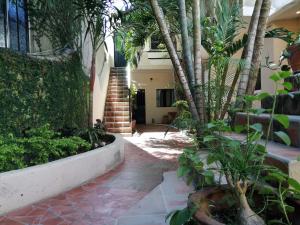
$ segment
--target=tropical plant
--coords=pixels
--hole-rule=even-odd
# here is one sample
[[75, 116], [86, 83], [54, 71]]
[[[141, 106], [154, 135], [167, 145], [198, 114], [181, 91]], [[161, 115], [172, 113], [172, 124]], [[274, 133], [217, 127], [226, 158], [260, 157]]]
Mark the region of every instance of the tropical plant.
[[91, 55], [90, 79], [89, 98], [89, 127], [93, 127], [93, 101], [94, 87], [96, 75], [96, 55], [101, 46], [105, 45], [105, 41], [108, 36], [112, 35], [113, 31], [112, 27], [116, 28], [118, 18], [114, 12], [114, 8], [109, 0], [74, 0], [75, 9], [76, 13], [76, 17], [77, 23], [83, 23], [84, 37], [85, 42], [89, 37], [89, 42], [92, 48]]
[[[280, 72], [272, 75], [271, 78], [274, 82], [275, 86], [275, 91], [272, 97], [274, 98], [273, 107], [270, 114], [270, 121], [268, 126], [264, 130], [262, 124], [256, 123], [251, 125], [250, 120], [251, 114], [261, 114], [266, 110], [252, 108], [252, 102], [256, 100], [261, 100], [271, 95], [265, 92], [255, 96], [245, 96], [243, 101], [246, 107], [247, 121], [247, 125], [243, 127], [235, 127], [233, 131], [240, 132], [245, 131], [245, 139], [241, 140], [233, 138], [228, 136], [232, 130], [231, 126], [222, 120], [217, 120], [207, 124], [207, 130], [203, 139], [203, 147], [208, 150], [208, 156], [203, 159], [200, 154], [187, 149], [180, 158], [179, 175], [191, 175], [190, 171], [193, 171], [192, 175], [192, 179], [196, 179], [197, 175], [194, 173], [198, 173], [198, 178], [203, 178], [203, 167], [205, 161], [208, 165], [207, 170], [211, 172], [217, 172], [225, 177], [227, 184], [238, 204], [238, 208], [239, 216], [236, 218], [240, 224], [265, 224], [265, 221], [256, 213], [251, 209], [247, 196], [252, 199], [254, 191], [258, 189], [266, 191], [267, 188], [273, 195], [264, 201], [275, 203], [282, 214], [281, 222], [291, 224], [288, 215], [291, 209], [286, 200], [290, 197], [295, 198], [299, 196], [300, 186], [297, 181], [290, 178], [275, 168], [264, 164], [266, 153], [266, 148], [271, 132], [271, 126], [275, 120], [287, 128], [289, 124], [287, 116], [274, 114], [277, 95], [287, 91], [279, 90], [280, 82], [291, 74], [287, 72]], [[284, 132], [280, 131], [274, 133], [287, 144], [290, 144], [290, 139]], [[265, 183], [274, 178], [278, 184], [278, 190], [269, 185]], [[285, 182], [293, 187], [292, 189], [284, 187]], [[290, 89], [290, 84], [284, 83], [286, 89]], [[252, 202], [252, 207], [257, 207], [256, 202]], [[263, 174], [269, 174], [265, 178]], [[187, 216], [187, 221], [191, 220]], [[265, 136], [265, 140], [261, 139]]]
[[242, 55], [244, 62], [245, 60], [245, 65], [240, 71], [240, 79], [237, 92], [237, 96], [236, 107], [242, 107], [240, 100], [241, 98], [246, 92], [250, 76], [252, 65], [255, 64], [255, 70], [252, 75], [253, 79], [250, 79], [251, 87], [249, 90], [252, 89], [253, 83], [256, 84], [256, 79], [254, 79], [257, 75], [258, 69], [260, 65], [261, 59], [261, 52], [263, 48], [263, 44], [266, 30], [267, 20], [270, 12], [271, 4], [271, 0], [256, 0], [252, 17], [250, 23], [248, 33], [248, 39]]
[[0, 137], [0, 172], [3, 172], [46, 163], [55, 160], [85, 152], [91, 149], [91, 145], [86, 141], [76, 136], [65, 137], [61, 137], [60, 134], [51, 129], [49, 124], [36, 128], [25, 130], [22, 137], [17, 137], [12, 134], [10, 134]]

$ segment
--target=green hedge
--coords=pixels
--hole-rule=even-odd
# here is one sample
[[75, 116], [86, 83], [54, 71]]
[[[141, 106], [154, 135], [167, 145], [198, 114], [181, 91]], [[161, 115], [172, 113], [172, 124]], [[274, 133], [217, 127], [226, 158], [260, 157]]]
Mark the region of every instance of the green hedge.
[[87, 120], [87, 79], [81, 67], [79, 57], [75, 56], [70, 59], [59, 62], [55, 62], [47, 60], [34, 59], [30, 57], [13, 52], [10, 50], [0, 48], [0, 133], [13, 133], [18, 136], [24, 129], [40, 127], [44, 124], [49, 123], [55, 130], [64, 127], [85, 127]]
[[24, 133], [24, 137], [16, 137], [11, 134], [5, 137], [0, 135], [0, 173], [4, 172], [41, 164], [56, 160], [91, 150], [91, 144], [77, 136], [63, 137], [62, 138], [61, 134], [56, 132], [51, 129], [49, 123], [43, 126], [38, 128], [27, 130]]

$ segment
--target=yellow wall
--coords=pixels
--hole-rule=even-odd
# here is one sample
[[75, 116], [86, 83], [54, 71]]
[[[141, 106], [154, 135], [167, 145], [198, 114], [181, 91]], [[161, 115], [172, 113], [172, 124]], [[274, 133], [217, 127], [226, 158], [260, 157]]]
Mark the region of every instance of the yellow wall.
[[[150, 125], [154, 119], [154, 123], [161, 123], [163, 115], [168, 115], [168, 112], [176, 112], [176, 107], [156, 107], [156, 89], [172, 89], [175, 87], [175, 83], [174, 79], [173, 70], [158, 70], [154, 69], [152, 70], [136, 70], [132, 71], [131, 78], [132, 82], [136, 85], [137, 89], [145, 89], [145, 96], [146, 118], [146, 123]], [[149, 79], [152, 78], [152, 80]]]

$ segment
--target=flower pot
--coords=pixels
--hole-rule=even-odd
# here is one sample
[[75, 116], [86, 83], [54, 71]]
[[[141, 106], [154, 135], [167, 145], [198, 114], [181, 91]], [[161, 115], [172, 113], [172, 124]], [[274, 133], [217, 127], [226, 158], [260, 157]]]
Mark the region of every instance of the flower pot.
[[194, 217], [199, 224], [200, 225], [225, 225], [225, 224], [218, 221], [209, 216], [211, 213], [211, 202], [215, 202], [216, 207], [215, 210], [220, 210], [224, 209], [229, 206], [225, 204], [220, 201], [222, 199], [228, 194], [230, 194], [229, 190], [226, 186], [223, 186], [219, 187], [214, 187], [204, 188], [190, 195], [189, 198], [188, 203], [189, 207], [197, 206], [197, 210], [194, 216]]
[[[216, 187], [210, 187], [201, 189], [201, 190], [191, 194], [188, 199], [188, 207], [190, 208], [197, 207], [197, 211], [194, 215], [194, 219], [197, 221], [198, 225], [227, 225], [224, 223], [222, 223], [222, 219], [215, 219], [210, 215], [218, 215], [217, 218], [222, 218], [222, 214], [226, 215], [230, 214], [229, 208], [233, 208], [237, 209], [239, 207], [232, 193], [227, 185]], [[289, 200], [289, 204], [295, 208], [295, 212], [289, 214], [290, 219], [293, 225], [300, 225], [300, 201], [294, 200]], [[266, 214], [266, 217], [270, 219], [267, 220], [277, 219], [281, 219], [275, 217], [281, 214], [277, 212], [278, 208], [274, 208], [274, 210], [270, 210], [271, 214]], [[264, 201], [262, 197], [255, 192], [253, 198], [253, 200], [261, 206], [264, 206]]]
[[290, 56], [288, 58], [289, 64], [290, 64], [292, 69], [294, 73], [294, 74], [299, 73], [300, 73], [300, 44], [296, 44], [288, 47], [287, 50]]

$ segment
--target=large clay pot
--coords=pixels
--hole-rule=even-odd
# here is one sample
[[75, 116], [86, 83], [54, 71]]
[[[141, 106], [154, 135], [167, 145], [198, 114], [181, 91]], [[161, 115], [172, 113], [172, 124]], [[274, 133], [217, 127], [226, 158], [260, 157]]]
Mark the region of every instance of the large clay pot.
[[[214, 187], [204, 188], [194, 193], [190, 194], [188, 201], [188, 207], [192, 208], [197, 205], [197, 210], [194, 216], [194, 220], [195, 218], [199, 225], [227, 225], [214, 219], [210, 216], [213, 212], [211, 211], [220, 212], [225, 211], [229, 207], [227, 203], [228, 199], [232, 199], [234, 201], [232, 194], [227, 185], [224, 185], [219, 187]], [[300, 225], [300, 201], [294, 200], [290, 200], [288, 205], [291, 205], [295, 208], [295, 212], [289, 215], [291, 221], [293, 225]], [[256, 194], [253, 198], [260, 201], [261, 198]], [[212, 203], [214, 203], [214, 207], [211, 207]], [[223, 201], [226, 197], [227, 201]], [[275, 214], [276, 216], [276, 211]]]
[[288, 47], [287, 50], [290, 54], [289, 58], [288, 59], [289, 63], [291, 66], [294, 73], [294, 74], [299, 73], [300, 73], [300, 44], [296, 44]]
[[200, 225], [225, 225], [225, 224], [218, 221], [209, 216], [211, 212], [211, 208], [209, 207], [211, 203], [212, 202], [216, 202], [215, 206], [216, 206], [215, 210], [221, 210], [227, 207], [227, 205], [223, 203], [225, 202], [220, 201], [225, 195], [230, 194], [229, 190], [226, 186], [222, 186], [220, 187], [216, 187], [204, 188], [190, 195], [189, 198], [188, 204], [191, 208], [195, 205], [197, 206], [197, 210], [194, 216], [194, 217]]

